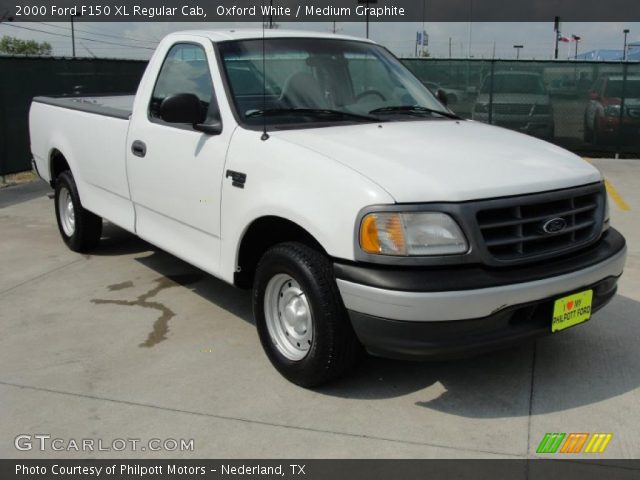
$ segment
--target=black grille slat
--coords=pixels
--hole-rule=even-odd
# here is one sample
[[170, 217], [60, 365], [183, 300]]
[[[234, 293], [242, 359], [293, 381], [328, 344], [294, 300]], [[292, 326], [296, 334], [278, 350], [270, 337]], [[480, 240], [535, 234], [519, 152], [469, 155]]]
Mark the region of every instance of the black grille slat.
[[[596, 237], [598, 229], [601, 223], [599, 218], [602, 192], [585, 193], [583, 189], [577, 194], [568, 189], [565, 196], [555, 194], [552, 200], [543, 197], [537, 202], [532, 199], [515, 198], [510, 206], [508, 200], [497, 208], [488, 208], [477, 211], [476, 219], [486, 249], [497, 260], [515, 261], [532, 256], [549, 255], [585, 244]], [[558, 218], [565, 220], [565, 227], [557, 233], [545, 232], [542, 228], [546, 221]]]
[[[513, 244], [518, 243], [534, 241], [541, 241], [550, 238], [539, 235], [530, 235], [528, 236], [524, 236], [516, 237], [508, 239], [500, 240], [490, 240], [486, 242], [486, 245], [490, 247], [497, 246], [501, 246]], [[575, 233], [576, 231], [594, 226], [595, 221], [588, 221], [578, 225], [566, 228], [562, 233], [563, 234]]]
[[[488, 229], [497, 228], [514, 225], [526, 223], [532, 223], [542, 221], [549, 217], [549, 215], [542, 215], [537, 217], [522, 219], [507, 220], [503, 222], [498, 222], [480, 225], [483, 230]], [[555, 215], [560, 217], [574, 215], [596, 209], [598, 205], [593, 204], [588, 206], [579, 208], [572, 209], [565, 212], [561, 212], [556, 214]]]

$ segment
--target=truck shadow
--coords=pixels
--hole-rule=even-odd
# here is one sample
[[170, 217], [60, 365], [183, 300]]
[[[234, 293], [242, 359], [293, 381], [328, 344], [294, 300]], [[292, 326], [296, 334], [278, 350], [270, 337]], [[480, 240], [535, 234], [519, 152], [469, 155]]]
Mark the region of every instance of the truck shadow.
[[157, 250], [157, 248], [129, 232], [109, 222], [104, 221], [103, 226], [102, 236], [98, 247], [91, 252], [91, 256], [117, 256], [147, 252]]
[[[254, 324], [252, 312], [250, 292], [240, 290], [220, 280], [166, 252], [154, 246], [134, 235], [112, 224], [105, 222], [102, 238], [99, 247], [90, 255], [99, 256], [111, 256], [134, 255], [135, 260], [169, 280], [174, 279], [177, 284], [192, 291], [250, 324]], [[130, 278], [122, 281], [129, 282]]]
[[[603, 401], [637, 389], [640, 385], [640, 348], [640, 335], [636, 326], [640, 313], [640, 302], [618, 295], [612, 303], [596, 315], [588, 325], [512, 348], [472, 358], [437, 362], [410, 362], [389, 360], [366, 356], [351, 376], [333, 384], [316, 389], [315, 394], [348, 399], [384, 400], [410, 395], [417, 398], [414, 404], [418, 407], [470, 418], [496, 418], [525, 416], [566, 410]], [[193, 280], [180, 285], [252, 325], [251, 293], [234, 288], [117, 227], [107, 226], [100, 248], [91, 255], [103, 256], [132, 254], [138, 262], [168, 279], [188, 276]]]
[[439, 362], [403, 362], [367, 357], [353, 376], [318, 390], [321, 394], [353, 399], [384, 399], [416, 394], [425, 389], [425, 398], [415, 401], [416, 406], [464, 417], [477, 418], [495, 418], [524, 416], [562, 411], [603, 401], [636, 390], [640, 385], [640, 350], [637, 346], [640, 339], [636, 324], [640, 314], [640, 303], [627, 297], [618, 296], [604, 310], [596, 314], [589, 324], [554, 336], [545, 337], [516, 347], [472, 358]]

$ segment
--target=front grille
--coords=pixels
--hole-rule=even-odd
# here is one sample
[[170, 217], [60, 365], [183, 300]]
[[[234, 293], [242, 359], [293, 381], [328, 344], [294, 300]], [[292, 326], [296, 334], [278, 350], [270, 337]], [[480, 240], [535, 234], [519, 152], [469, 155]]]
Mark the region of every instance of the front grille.
[[495, 114], [520, 115], [530, 115], [533, 108], [533, 104], [494, 104], [493, 108]]
[[[521, 197], [514, 200], [513, 204], [507, 203], [496, 208], [477, 211], [477, 221], [486, 248], [491, 256], [501, 261], [522, 259], [533, 256], [548, 255], [574, 248], [586, 244], [595, 239], [602, 224], [602, 191], [587, 192], [583, 190], [578, 193], [567, 191], [566, 194], [552, 199], [538, 197], [538, 201]], [[564, 223], [564, 227], [555, 232], [553, 226], [557, 228]], [[549, 224], [553, 219], [562, 219], [562, 221]], [[547, 225], [547, 231], [543, 228]]]
[[628, 115], [633, 118], [640, 118], [640, 108], [628, 108]]

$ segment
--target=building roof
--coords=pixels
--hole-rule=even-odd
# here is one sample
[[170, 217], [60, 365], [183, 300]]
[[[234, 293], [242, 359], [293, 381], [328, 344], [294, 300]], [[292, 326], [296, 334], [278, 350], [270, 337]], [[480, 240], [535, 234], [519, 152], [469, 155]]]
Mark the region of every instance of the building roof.
[[[600, 49], [582, 53], [577, 56], [577, 60], [609, 61], [622, 61], [624, 57], [622, 48], [618, 50], [608, 49]], [[636, 45], [629, 44], [627, 59], [634, 61], [640, 61], [640, 48], [636, 48], [640, 45], [640, 42]]]

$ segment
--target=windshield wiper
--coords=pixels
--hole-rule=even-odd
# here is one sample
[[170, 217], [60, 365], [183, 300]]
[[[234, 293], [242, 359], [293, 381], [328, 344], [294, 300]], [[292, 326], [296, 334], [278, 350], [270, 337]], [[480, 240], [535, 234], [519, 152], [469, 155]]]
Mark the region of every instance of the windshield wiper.
[[428, 108], [420, 106], [403, 105], [401, 106], [391, 106], [379, 108], [369, 111], [369, 114], [406, 114], [410, 115], [437, 114], [448, 118], [460, 120], [460, 117], [452, 113]]
[[339, 110], [327, 109], [294, 108], [293, 108], [283, 108], [279, 109], [255, 110], [246, 114], [247, 119], [262, 116], [280, 116], [296, 114], [311, 116], [319, 116], [340, 117], [370, 122], [379, 122], [380, 119], [372, 116], [348, 112]]

